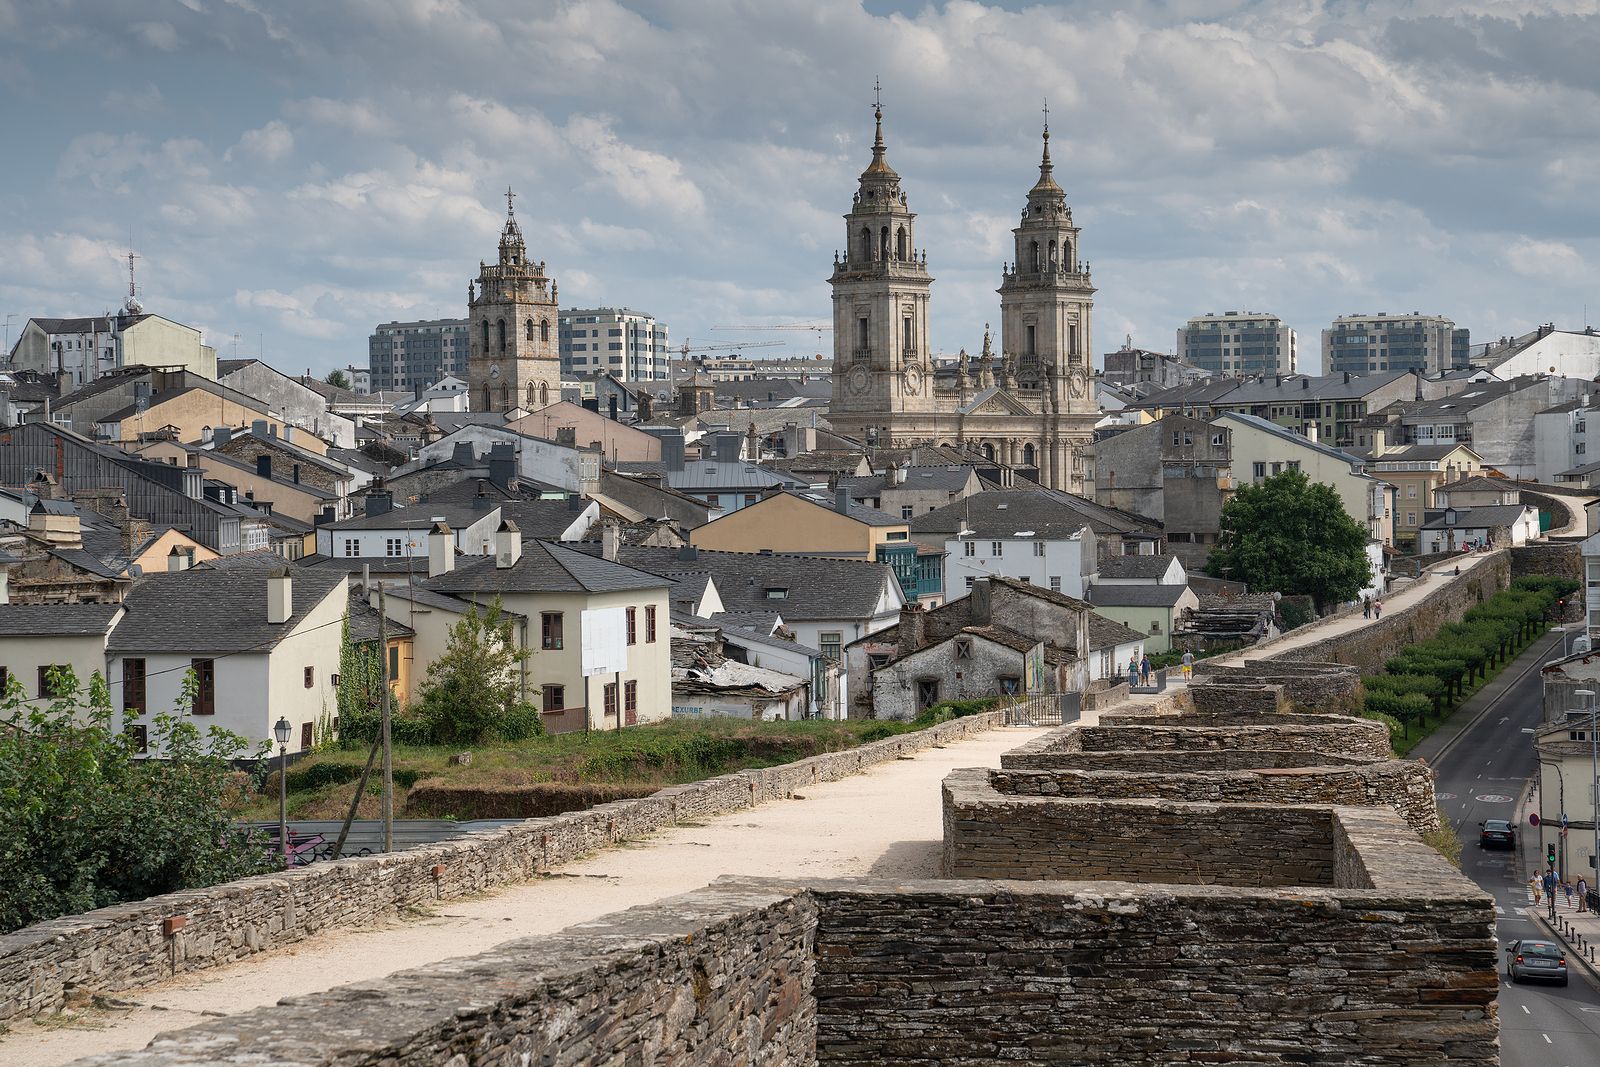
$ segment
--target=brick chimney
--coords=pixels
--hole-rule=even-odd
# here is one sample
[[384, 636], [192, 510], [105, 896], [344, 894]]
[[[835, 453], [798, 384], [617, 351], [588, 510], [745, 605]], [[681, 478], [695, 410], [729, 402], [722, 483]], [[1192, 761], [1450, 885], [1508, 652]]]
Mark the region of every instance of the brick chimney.
[[919, 604], [909, 604], [901, 608], [897, 647], [897, 656], [904, 656], [921, 648], [926, 642], [926, 610]]

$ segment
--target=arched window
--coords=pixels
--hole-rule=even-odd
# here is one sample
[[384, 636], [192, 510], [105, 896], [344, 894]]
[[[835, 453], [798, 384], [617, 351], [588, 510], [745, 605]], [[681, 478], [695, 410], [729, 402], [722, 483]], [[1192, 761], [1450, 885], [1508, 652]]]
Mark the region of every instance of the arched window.
[[530, 319], [525, 322], [525, 339], [530, 342], [535, 341], [534, 322]]
[[860, 246], [858, 250], [859, 258], [864, 261], [872, 259], [872, 244], [870, 231], [867, 227], [863, 227], [860, 234]]
[[501, 410], [509, 409], [511, 396], [508, 384], [502, 383], [500, 390], [500, 400]]
[[481, 322], [482, 348], [485, 355], [489, 352], [490, 340], [490, 327], [487, 318]]
[[540, 342], [549, 342], [549, 324], [547, 319], [541, 319], [540, 324]]
[[538, 383], [530, 382], [527, 387], [526, 392], [527, 396], [526, 400], [527, 406], [532, 409], [538, 406]]
[[982, 447], [984, 458], [988, 461], [993, 461], [995, 458], [995, 450], [993, 444], [985, 443]]
[[888, 260], [890, 253], [890, 232], [888, 226], [882, 226], [880, 233], [880, 258], [884, 260]]
[[1031, 242], [1031, 253], [1032, 271], [1036, 273], [1040, 271], [1041, 267], [1040, 254], [1040, 249], [1038, 241]]
[[896, 258], [900, 260], [904, 260], [908, 258], [907, 253], [907, 240], [905, 228], [901, 227], [897, 230], [896, 245]]
[[504, 352], [507, 348], [507, 338], [506, 321], [502, 318], [498, 320], [498, 339], [500, 351]]
[[1057, 270], [1057, 245], [1056, 241], [1051, 239], [1048, 246], [1049, 266], [1052, 271]]
[[540, 383], [539, 388], [539, 402], [541, 406], [546, 406], [550, 403], [548, 383]]
[[1035, 466], [1035, 451], [1034, 447], [1031, 443], [1024, 445], [1022, 453], [1022, 464], [1025, 466]]
[[492, 411], [490, 386], [486, 382], [482, 387], [481, 401], [479, 410], [485, 412]]

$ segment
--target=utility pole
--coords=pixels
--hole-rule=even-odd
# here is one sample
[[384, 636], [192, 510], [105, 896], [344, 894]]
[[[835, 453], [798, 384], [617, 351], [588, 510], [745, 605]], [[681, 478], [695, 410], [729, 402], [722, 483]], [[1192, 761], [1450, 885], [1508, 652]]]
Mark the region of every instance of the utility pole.
[[389, 663], [389, 652], [387, 643], [386, 606], [384, 588], [381, 579], [378, 586], [379, 644], [381, 688], [380, 738], [382, 753], [382, 798], [381, 813], [383, 828], [383, 851], [387, 853], [393, 851], [393, 778], [391, 728], [391, 701]]

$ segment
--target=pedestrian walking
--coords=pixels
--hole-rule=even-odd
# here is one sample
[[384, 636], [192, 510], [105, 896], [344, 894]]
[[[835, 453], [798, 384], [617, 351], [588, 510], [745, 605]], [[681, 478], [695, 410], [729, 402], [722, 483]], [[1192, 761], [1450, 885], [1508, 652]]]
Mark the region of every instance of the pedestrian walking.
[[1148, 687], [1152, 682], [1153, 667], [1148, 652], [1142, 658], [1140, 665], [1140, 672], [1142, 684]]
[[1534, 906], [1537, 907], [1541, 901], [1541, 883], [1538, 874], [1530, 875], [1529, 884]]
[[1372, 609], [1372, 600], [1369, 598], [1363, 597], [1362, 601], [1363, 615], [1364, 618], [1370, 618]]
[[1376, 620], [1381, 618], [1383, 607], [1381, 600], [1375, 600], [1373, 604], [1374, 618]]
[[1186, 681], [1192, 678], [1193, 671], [1194, 657], [1192, 651], [1185, 651], [1181, 657], [1182, 675]]
[[1577, 908], [1578, 912], [1583, 913], [1588, 911], [1588, 905], [1587, 901], [1588, 891], [1588, 886], [1585, 878], [1580, 875], [1577, 880], [1576, 889], [1578, 899]]
[[1128, 674], [1128, 683], [1131, 689], [1138, 685], [1139, 665], [1138, 659], [1130, 655], [1130, 660], [1127, 668]]
[[1572, 905], [1573, 884], [1569, 882], [1562, 882], [1562, 888], [1566, 904], [1569, 909]]

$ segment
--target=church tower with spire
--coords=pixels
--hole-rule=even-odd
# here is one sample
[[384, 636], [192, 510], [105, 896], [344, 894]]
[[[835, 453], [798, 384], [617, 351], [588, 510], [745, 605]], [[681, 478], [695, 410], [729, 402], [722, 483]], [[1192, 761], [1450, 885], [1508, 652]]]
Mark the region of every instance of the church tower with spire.
[[1047, 419], [1039, 462], [1041, 481], [1048, 486], [1083, 491], [1094, 422], [1084, 417], [1097, 414], [1090, 376], [1092, 345], [1091, 321], [1094, 289], [1087, 263], [1079, 257], [1079, 235], [1064, 191], [1054, 178], [1046, 120], [1039, 177], [1027, 195], [1019, 226], [1013, 230], [1015, 261], [1003, 271], [1000, 289], [1002, 362], [1014, 371], [1018, 396]]
[[504, 412], [517, 408], [530, 411], [560, 400], [560, 370], [557, 286], [545, 273], [545, 263], [529, 261], [522, 232], [514, 214], [514, 193], [507, 188], [507, 217], [499, 243], [497, 262], [490, 264], [480, 263], [479, 277], [468, 286], [468, 314], [470, 337], [468, 376], [470, 405], [474, 411]]
[[899, 177], [886, 160], [880, 95], [875, 111], [876, 128], [871, 162], [862, 173], [846, 223], [846, 240], [843, 254], [836, 253], [831, 283], [834, 312], [833, 393], [829, 419], [845, 433], [865, 438], [869, 430], [888, 428], [896, 414], [935, 411], [933, 375], [928, 333], [928, 301], [932, 279], [927, 273], [926, 254], [917, 250], [914, 238], [915, 215], [909, 210]]

